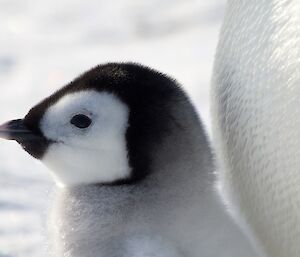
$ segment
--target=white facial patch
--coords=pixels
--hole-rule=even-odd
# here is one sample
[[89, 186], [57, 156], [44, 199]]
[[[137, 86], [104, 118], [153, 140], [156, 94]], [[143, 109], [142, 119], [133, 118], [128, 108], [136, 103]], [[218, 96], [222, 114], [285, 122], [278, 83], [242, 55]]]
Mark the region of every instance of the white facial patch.
[[[42, 160], [52, 171], [57, 184], [61, 186], [96, 183], [107, 183], [116, 181], [128, 177], [130, 173], [130, 168], [128, 162], [125, 134], [128, 126], [128, 121], [129, 111], [127, 106], [111, 93], [90, 90], [72, 93], [63, 97], [46, 111], [40, 123], [41, 129], [45, 137], [56, 142], [50, 145]], [[85, 115], [91, 119], [91, 124], [85, 128], [79, 128], [71, 123], [71, 119], [76, 115]]]

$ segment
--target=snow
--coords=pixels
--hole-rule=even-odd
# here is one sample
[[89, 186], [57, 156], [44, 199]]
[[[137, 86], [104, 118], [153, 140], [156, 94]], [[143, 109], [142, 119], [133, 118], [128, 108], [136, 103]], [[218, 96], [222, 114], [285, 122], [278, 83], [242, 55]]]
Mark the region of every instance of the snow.
[[[75, 0], [49, 0], [45, 1], [29, 0], [25, 1], [9, 0], [0, 0], [0, 83], [2, 91], [0, 98], [0, 123], [10, 119], [23, 117], [32, 106], [79, 74], [97, 64], [112, 61], [130, 61], [139, 62], [160, 70], [176, 78], [189, 93], [209, 131], [210, 128], [208, 102], [210, 76], [218, 32], [224, 10], [225, 0], [153, 0], [149, 1], [129, 0], [113, 0], [109, 1], [89, 0], [85, 1]], [[25, 153], [16, 143], [0, 141], [0, 257], [24, 256], [36, 257], [47, 256], [46, 219], [53, 182], [45, 167]]]

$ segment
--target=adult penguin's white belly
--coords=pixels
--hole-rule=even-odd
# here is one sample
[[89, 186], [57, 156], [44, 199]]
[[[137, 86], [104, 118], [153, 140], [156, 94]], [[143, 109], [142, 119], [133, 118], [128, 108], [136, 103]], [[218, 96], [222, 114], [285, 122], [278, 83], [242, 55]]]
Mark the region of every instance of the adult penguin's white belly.
[[215, 64], [212, 91], [212, 110], [214, 134], [214, 138], [219, 166], [219, 175], [221, 191], [231, 210], [235, 216], [248, 231], [251, 236], [268, 256], [277, 257], [295, 257], [300, 255], [300, 0], [228, 0], [227, 11], [221, 33]]

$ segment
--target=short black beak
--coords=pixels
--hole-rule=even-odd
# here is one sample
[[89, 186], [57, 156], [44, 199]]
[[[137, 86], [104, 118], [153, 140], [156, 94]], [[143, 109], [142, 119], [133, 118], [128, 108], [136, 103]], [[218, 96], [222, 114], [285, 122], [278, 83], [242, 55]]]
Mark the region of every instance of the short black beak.
[[0, 126], [0, 138], [17, 141], [23, 148], [26, 151], [35, 158], [40, 159], [42, 158], [48, 146], [51, 142], [48, 140], [41, 134], [27, 128], [22, 119], [13, 120], [6, 123]]
[[14, 120], [7, 122], [0, 126], [0, 138], [6, 139], [9, 140], [14, 140], [19, 141], [30, 140], [37, 136], [36, 135], [24, 125], [24, 123], [22, 119], [16, 119], [18, 120]]

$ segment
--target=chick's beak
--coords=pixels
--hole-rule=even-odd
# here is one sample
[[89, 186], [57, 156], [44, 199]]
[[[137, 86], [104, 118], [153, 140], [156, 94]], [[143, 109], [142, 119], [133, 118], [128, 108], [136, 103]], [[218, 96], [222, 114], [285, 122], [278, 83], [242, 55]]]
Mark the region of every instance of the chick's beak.
[[14, 140], [19, 141], [30, 140], [37, 136], [34, 132], [28, 129], [24, 124], [23, 120], [21, 119], [16, 119], [18, 120], [14, 120], [7, 122], [0, 126], [0, 138], [6, 139], [9, 140]]
[[37, 132], [30, 129], [24, 124], [24, 120], [20, 119], [16, 120], [12, 120], [0, 126], [0, 138], [17, 141], [22, 147], [23, 149], [35, 158], [42, 159], [42, 158], [51, 142], [47, 139], [40, 133]]

